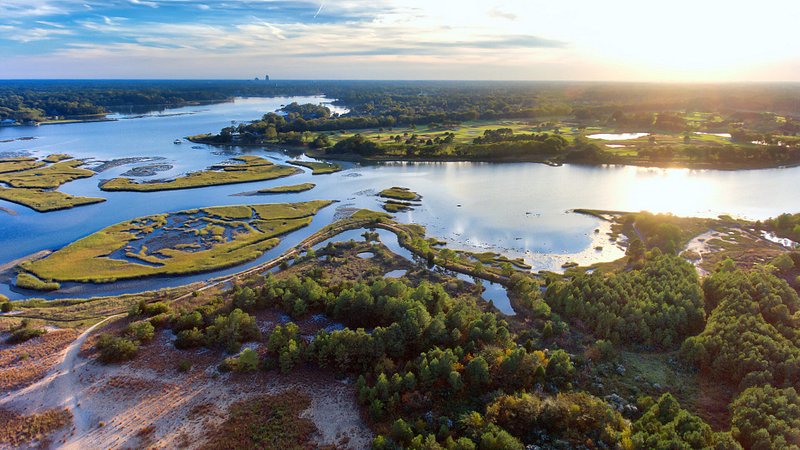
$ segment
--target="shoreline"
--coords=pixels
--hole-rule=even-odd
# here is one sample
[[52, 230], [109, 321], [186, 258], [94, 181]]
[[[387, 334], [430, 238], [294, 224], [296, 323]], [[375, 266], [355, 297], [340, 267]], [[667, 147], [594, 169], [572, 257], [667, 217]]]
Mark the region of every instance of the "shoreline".
[[265, 143], [251, 144], [243, 143], [235, 144], [231, 143], [223, 144], [197, 139], [192, 135], [184, 138], [191, 142], [216, 147], [271, 148], [275, 147], [304, 152], [306, 156], [317, 159], [361, 163], [418, 162], [430, 163], [443, 162], [462, 162], [507, 164], [512, 163], [536, 163], [554, 167], [558, 167], [569, 164], [594, 167], [615, 166], [629, 166], [647, 168], [730, 171], [776, 169], [786, 169], [800, 167], [800, 161], [780, 165], [766, 164], [717, 163], [703, 162], [661, 161], [630, 160], [624, 159], [612, 159], [600, 162], [576, 161], [560, 161], [549, 158], [533, 157], [511, 158], [496, 158], [453, 156], [435, 158], [413, 157], [367, 157], [355, 154], [328, 154], [303, 146], [284, 145], [276, 143]]
[[0, 265], [0, 274], [7, 272], [13, 269], [19, 265], [25, 262], [37, 260], [42, 259], [50, 255], [54, 251], [50, 250], [43, 250], [18, 258], [2, 265]]

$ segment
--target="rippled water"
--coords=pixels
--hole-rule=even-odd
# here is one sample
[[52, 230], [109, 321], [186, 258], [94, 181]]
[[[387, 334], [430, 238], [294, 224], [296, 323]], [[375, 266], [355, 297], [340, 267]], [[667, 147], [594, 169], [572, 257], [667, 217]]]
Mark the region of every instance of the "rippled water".
[[[311, 226], [285, 237], [279, 246], [252, 263], [207, 274], [167, 278], [155, 278], [97, 286], [66, 285], [60, 292], [44, 295], [49, 298], [121, 293], [174, 286], [238, 271], [278, 255], [332, 220], [338, 207], [380, 209], [381, 202], [374, 194], [389, 186], [406, 186], [423, 195], [422, 207], [397, 215], [398, 221], [425, 224], [430, 235], [444, 239], [452, 247], [476, 251], [492, 250], [524, 259], [536, 269], [559, 270], [563, 263], [573, 261], [583, 264], [618, 258], [623, 252], [607, 239], [607, 225], [597, 219], [568, 212], [575, 207], [635, 211], [642, 210], [708, 217], [723, 214], [759, 219], [799, 210], [795, 195], [800, 189], [800, 168], [735, 171], [664, 169], [621, 166], [591, 166], [569, 165], [554, 167], [530, 163], [394, 163], [365, 165], [345, 164], [347, 170], [332, 175], [312, 176], [308, 170], [297, 176], [277, 180], [186, 190], [147, 193], [99, 191], [98, 182], [151, 162], [121, 165], [91, 178], [68, 183], [60, 190], [72, 194], [107, 198], [108, 202], [44, 214], [0, 200], [0, 206], [15, 211], [16, 216], [0, 212], [0, 265], [43, 249], [56, 249], [114, 223], [145, 215], [183, 210], [205, 206], [332, 199], [340, 202], [319, 212]], [[157, 163], [175, 166], [146, 179], [170, 177], [207, 167], [242, 153], [261, 155], [280, 162], [291, 158], [281, 148], [216, 148], [185, 143], [177, 146], [172, 141], [183, 136], [216, 131], [234, 121], [250, 121], [289, 102], [321, 102], [321, 98], [279, 98], [271, 99], [240, 99], [233, 103], [181, 108], [154, 115], [108, 122], [32, 127], [0, 128], [0, 142], [30, 136], [36, 139], [0, 143], [0, 153], [26, 152], [39, 157], [56, 152], [103, 160], [137, 157], [164, 157]], [[264, 196], [232, 196], [242, 192], [301, 182], [316, 182], [317, 188], [302, 193]], [[16, 299], [42, 293], [12, 292], [7, 283], [0, 286], [0, 292]]]

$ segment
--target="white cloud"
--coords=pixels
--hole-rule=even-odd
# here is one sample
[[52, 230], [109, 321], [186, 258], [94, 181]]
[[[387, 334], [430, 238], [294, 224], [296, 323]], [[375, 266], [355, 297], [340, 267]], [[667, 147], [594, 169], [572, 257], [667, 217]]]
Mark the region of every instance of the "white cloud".
[[0, 26], [0, 36], [8, 40], [24, 43], [47, 40], [65, 36], [68, 36], [74, 34], [71, 30], [60, 28], [42, 28], [38, 27], [34, 28], [22, 28], [11, 26]]
[[[53, 42], [53, 57], [79, 61], [126, 58], [163, 71], [162, 77], [183, 70], [189, 60], [206, 62], [207, 71], [227, 71], [228, 77], [265, 63], [303, 78], [314, 71], [332, 70], [328, 77], [343, 78], [378, 76], [390, 78], [408, 73], [417, 78], [465, 77], [606, 79], [627, 77], [652, 79], [699, 78], [763, 77], [765, 67], [775, 67], [775, 74], [800, 65], [800, 49], [792, 44], [795, 17], [800, 16], [800, 2], [763, 0], [757, 4], [733, 4], [719, 0], [675, 0], [667, 6], [635, 0], [608, 0], [604, 2], [535, 0], [484, 0], [476, 3], [459, 0], [345, 0], [330, 2], [315, 0], [288, 2], [278, 0], [207, 2], [192, 0], [81, 0], [0, 0], [0, 38], [28, 42], [39, 40]], [[160, 22], [147, 8], [173, 9]], [[187, 18], [175, 20], [174, 8], [183, 8]], [[82, 11], [82, 18], [69, 20], [72, 11]], [[86, 20], [86, 9], [93, 9], [96, 16]], [[65, 15], [66, 22], [48, 16]]]
[[129, 0], [130, 3], [134, 5], [140, 5], [149, 7], [154, 8], [158, 8], [159, 6], [158, 2], [139, 0]]

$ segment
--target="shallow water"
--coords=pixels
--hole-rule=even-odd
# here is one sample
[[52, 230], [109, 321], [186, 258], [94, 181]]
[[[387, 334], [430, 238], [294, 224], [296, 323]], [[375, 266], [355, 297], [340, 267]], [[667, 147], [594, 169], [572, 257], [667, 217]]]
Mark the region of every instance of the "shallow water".
[[[488, 281], [482, 281], [481, 284], [484, 289], [481, 295], [484, 300], [493, 302], [492, 303], [498, 310], [507, 315], [515, 315], [516, 313], [511, 305], [506, 288], [498, 283], [492, 283]], [[465, 274], [455, 273], [456, 278], [472, 283], [476, 282], [475, 278]]]
[[600, 133], [586, 136], [587, 138], [612, 141], [629, 140], [637, 139], [649, 135], [649, 133]]
[[[450, 247], [474, 251], [496, 251], [512, 257], [521, 257], [536, 270], [561, 270], [561, 264], [573, 261], [582, 264], [612, 260], [622, 256], [622, 250], [607, 239], [607, 224], [591, 217], [570, 213], [575, 208], [668, 212], [680, 215], [711, 217], [721, 214], [760, 219], [798, 210], [796, 194], [800, 188], [800, 168], [728, 171], [647, 168], [624, 166], [591, 166], [569, 165], [554, 167], [530, 163], [392, 163], [365, 165], [345, 164], [346, 171], [313, 177], [306, 168], [301, 175], [276, 180], [185, 190], [145, 193], [100, 191], [97, 183], [153, 161], [120, 165], [91, 178], [68, 183], [60, 189], [66, 193], [107, 198], [104, 203], [44, 214], [0, 200], [0, 206], [13, 210], [17, 215], [0, 212], [0, 265], [41, 250], [58, 248], [112, 224], [141, 216], [208, 206], [331, 199], [339, 202], [319, 212], [310, 226], [286, 236], [277, 247], [252, 263], [207, 274], [119, 282], [113, 285], [83, 286], [67, 283], [63, 290], [48, 294], [11, 291], [7, 283], [0, 285], [0, 292], [15, 299], [34, 296], [50, 298], [113, 294], [174, 286], [236, 272], [279, 255], [334, 219], [337, 207], [380, 209], [379, 191], [395, 185], [408, 187], [424, 196], [419, 208], [395, 215], [399, 221], [426, 225], [429, 235], [444, 239]], [[243, 153], [261, 155], [280, 163], [292, 158], [279, 148], [216, 148], [186, 143], [174, 145], [174, 139], [193, 134], [216, 131], [234, 121], [249, 121], [292, 101], [321, 102], [321, 98], [276, 98], [272, 99], [240, 99], [233, 103], [180, 108], [154, 116], [99, 123], [0, 128], [0, 147], [0, 153], [25, 151], [38, 157], [57, 152], [106, 160], [137, 157], [165, 157], [159, 163], [174, 165], [171, 170], [140, 179], [158, 179], [204, 168]], [[317, 183], [317, 188], [302, 193], [252, 197], [233, 196], [242, 192], [303, 182]], [[33, 136], [35, 140], [13, 140]]]
[[407, 272], [407, 270], [403, 269], [397, 269], [386, 273], [384, 276], [386, 278], [400, 278], [404, 276]]

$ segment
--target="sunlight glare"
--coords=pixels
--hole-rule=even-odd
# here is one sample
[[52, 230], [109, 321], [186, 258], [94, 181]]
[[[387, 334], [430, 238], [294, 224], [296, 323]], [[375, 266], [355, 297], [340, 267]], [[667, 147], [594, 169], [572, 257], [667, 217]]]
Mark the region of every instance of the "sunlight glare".
[[636, 210], [644, 210], [656, 213], [670, 213], [680, 216], [690, 216], [695, 215], [702, 210], [704, 205], [708, 205], [717, 190], [710, 180], [692, 176], [692, 171], [688, 169], [642, 169], [637, 170], [636, 176], [640, 179], [635, 190], [628, 190], [629, 204], [636, 205]]

